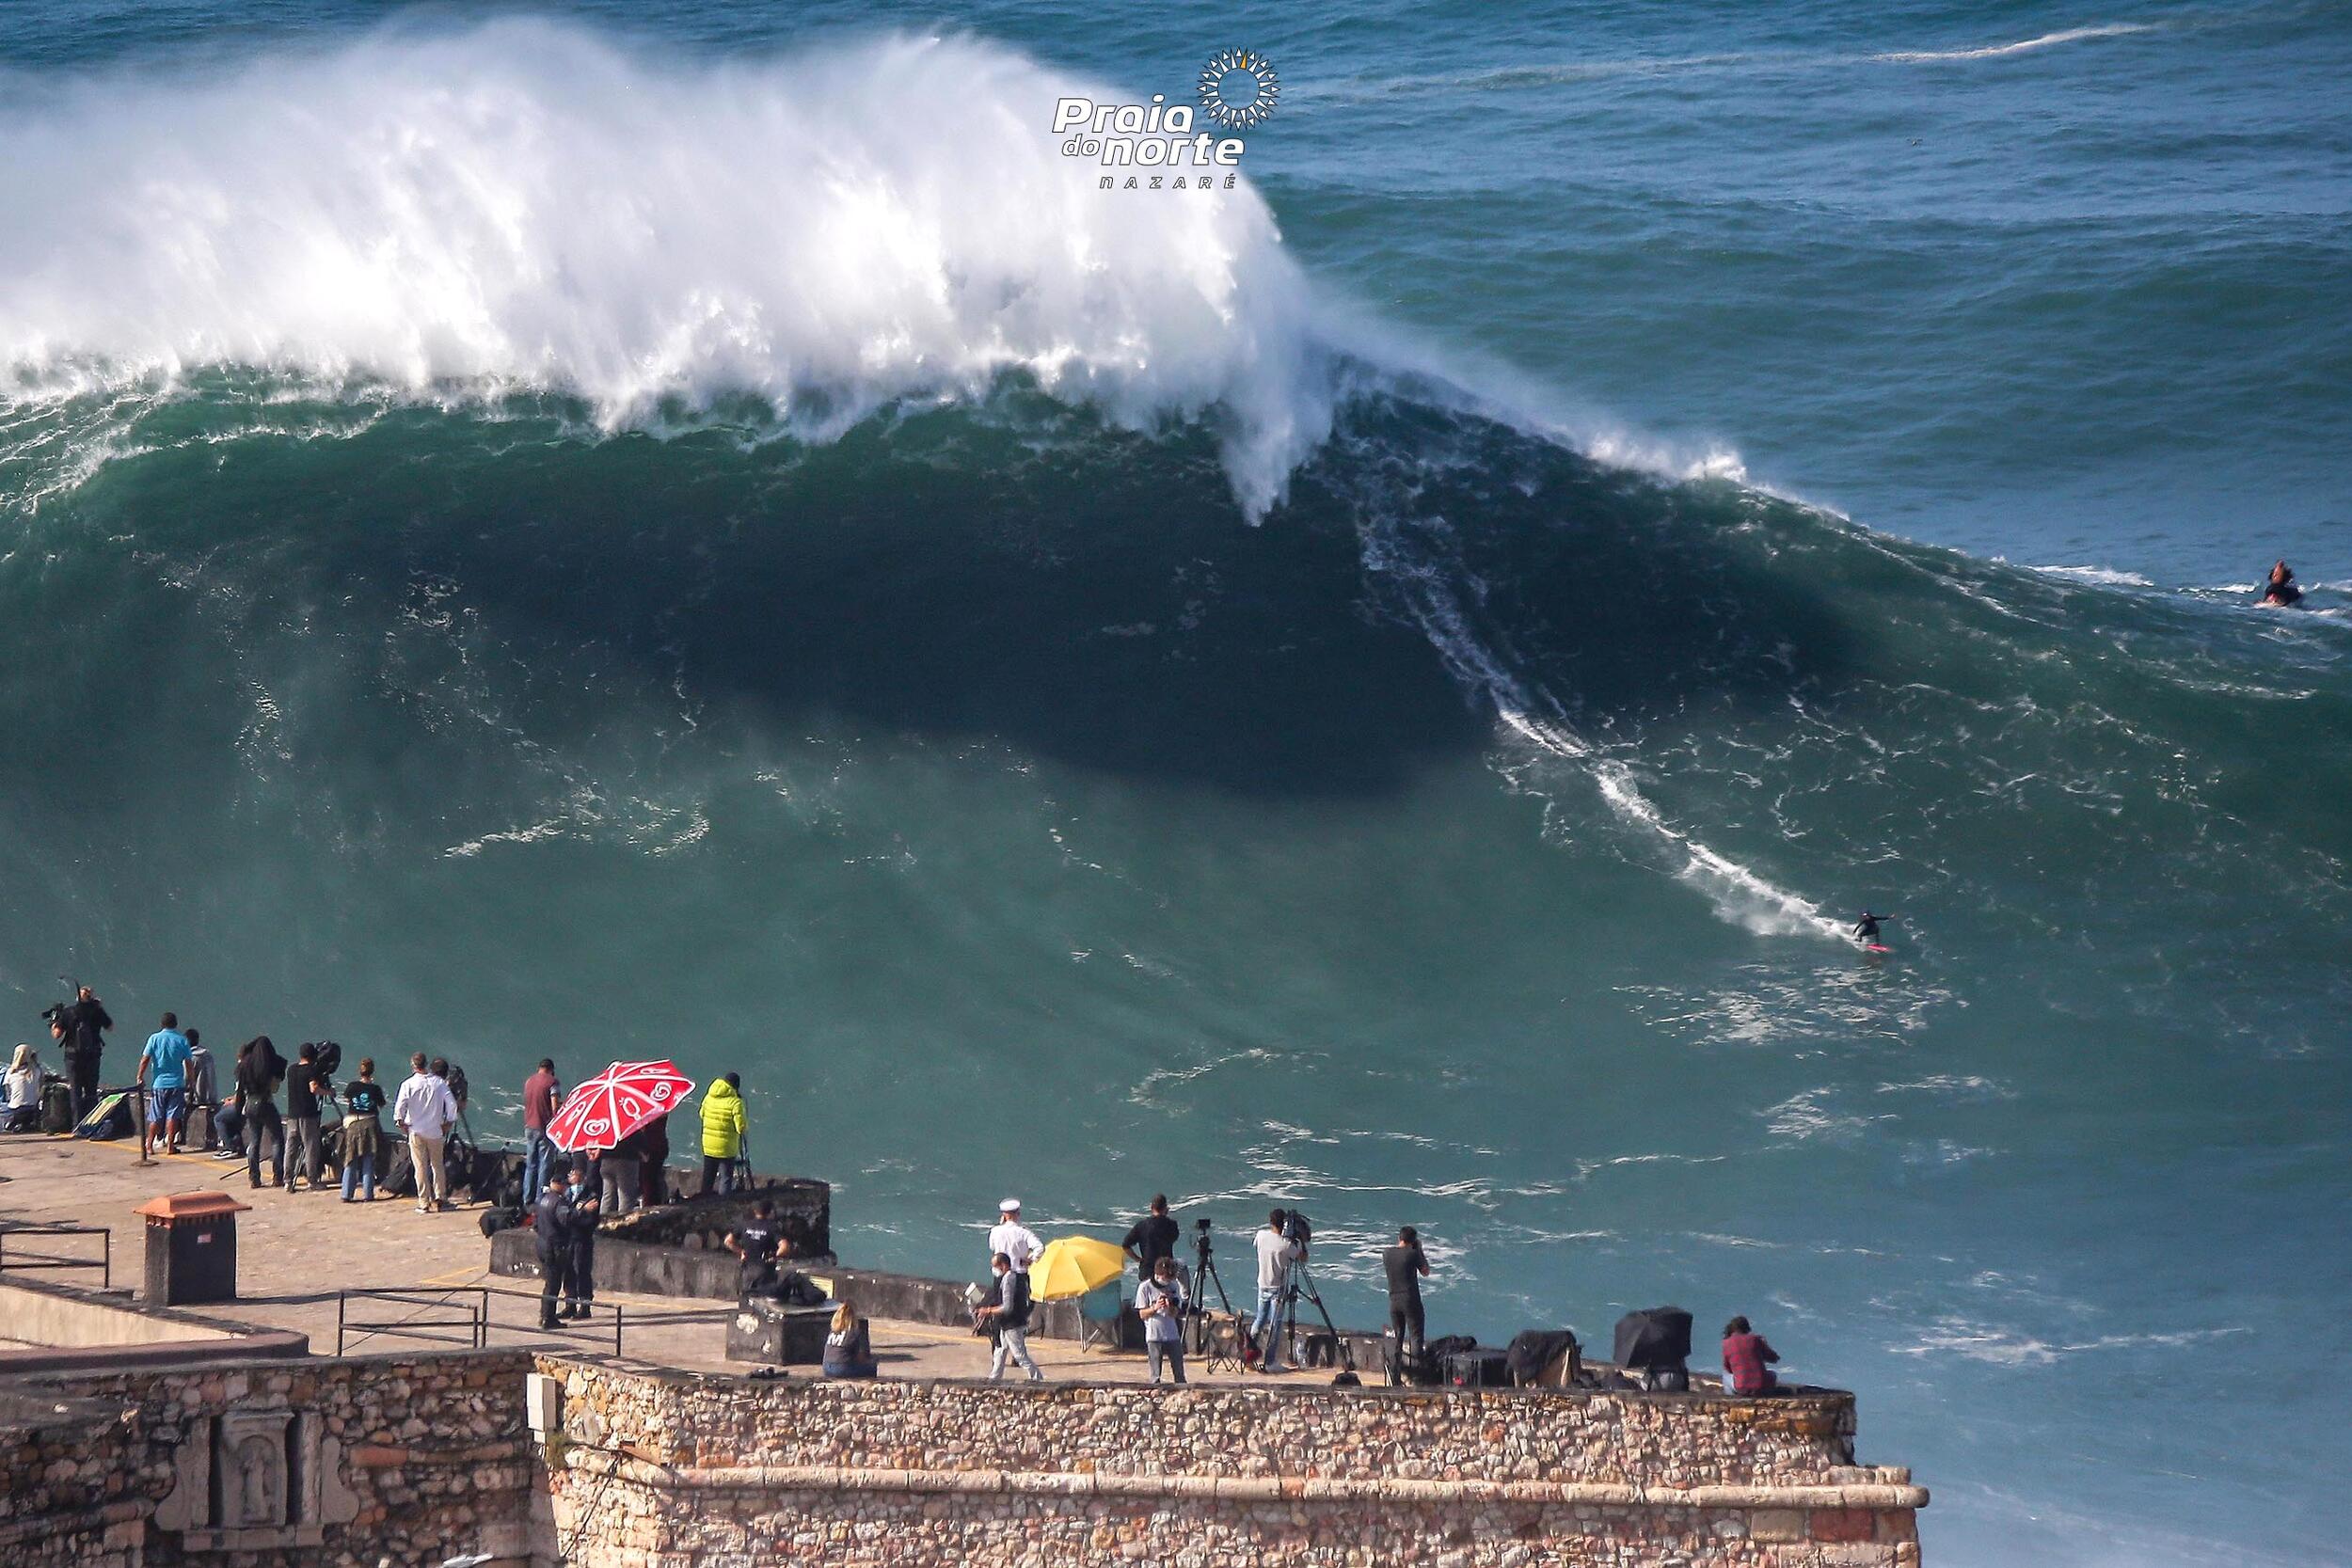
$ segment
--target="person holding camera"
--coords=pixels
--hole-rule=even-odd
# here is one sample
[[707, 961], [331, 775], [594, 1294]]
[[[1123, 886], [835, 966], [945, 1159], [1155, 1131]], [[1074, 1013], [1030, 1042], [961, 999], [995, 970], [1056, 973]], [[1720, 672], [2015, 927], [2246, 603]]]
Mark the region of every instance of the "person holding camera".
[[1279, 1325], [1281, 1305], [1293, 1264], [1305, 1257], [1305, 1248], [1291, 1238], [1288, 1212], [1277, 1209], [1270, 1213], [1266, 1227], [1256, 1235], [1255, 1245], [1258, 1261], [1258, 1307], [1249, 1331], [1254, 1343], [1263, 1337], [1258, 1366], [1262, 1372], [1279, 1370]]
[[1419, 1280], [1430, 1275], [1430, 1267], [1413, 1226], [1401, 1227], [1397, 1243], [1381, 1254], [1388, 1290], [1391, 1332], [1395, 1340], [1398, 1356], [1419, 1361], [1424, 1352], [1424, 1316]]
[[993, 1341], [989, 1380], [1001, 1379], [1009, 1358], [1024, 1368], [1031, 1381], [1043, 1381], [1043, 1375], [1026, 1346], [1026, 1332], [1034, 1309], [1027, 1274], [1013, 1268], [1010, 1257], [1000, 1251], [991, 1259], [996, 1284], [994, 1299], [976, 1308], [976, 1321]]
[[72, 1087], [76, 1125], [94, 1109], [99, 1098], [99, 1084], [103, 1045], [103, 1033], [115, 1023], [90, 987], [78, 986], [74, 1002], [58, 1009], [51, 1020], [53, 1036], [59, 1042]]
[[1156, 1385], [1161, 1381], [1163, 1360], [1168, 1364], [1170, 1381], [1180, 1386], [1186, 1382], [1181, 1327], [1189, 1303], [1178, 1276], [1172, 1253], [1161, 1253], [1154, 1261], [1151, 1275], [1139, 1288], [1135, 1301], [1138, 1316], [1143, 1321], [1151, 1383]]

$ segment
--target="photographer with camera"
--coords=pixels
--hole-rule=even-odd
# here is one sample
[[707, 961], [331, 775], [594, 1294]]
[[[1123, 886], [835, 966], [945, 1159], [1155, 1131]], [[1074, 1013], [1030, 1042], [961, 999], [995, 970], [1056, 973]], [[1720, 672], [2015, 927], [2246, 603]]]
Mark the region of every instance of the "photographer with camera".
[[1186, 1382], [1183, 1340], [1183, 1322], [1190, 1303], [1179, 1278], [1173, 1255], [1163, 1254], [1156, 1259], [1152, 1271], [1136, 1294], [1136, 1310], [1143, 1322], [1151, 1384], [1160, 1384], [1164, 1360], [1171, 1382], [1180, 1386]]
[[1279, 1370], [1280, 1313], [1293, 1265], [1306, 1257], [1306, 1247], [1294, 1234], [1302, 1228], [1290, 1210], [1272, 1210], [1266, 1227], [1256, 1235], [1255, 1245], [1258, 1261], [1258, 1307], [1249, 1330], [1253, 1343], [1262, 1340], [1257, 1366], [1263, 1373]]
[[1430, 1267], [1414, 1227], [1401, 1227], [1397, 1243], [1381, 1254], [1388, 1290], [1391, 1334], [1396, 1342], [1396, 1356], [1418, 1362], [1424, 1353], [1424, 1315], [1419, 1279], [1430, 1275]]
[[103, 1044], [103, 1032], [114, 1026], [114, 1022], [89, 986], [77, 986], [75, 1002], [52, 1008], [48, 1014], [54, 1037], [59, 1042], [72, 1089], [74, 1117], [77, 1124], [95, 1108], [99, 1096], [99, 1083]]

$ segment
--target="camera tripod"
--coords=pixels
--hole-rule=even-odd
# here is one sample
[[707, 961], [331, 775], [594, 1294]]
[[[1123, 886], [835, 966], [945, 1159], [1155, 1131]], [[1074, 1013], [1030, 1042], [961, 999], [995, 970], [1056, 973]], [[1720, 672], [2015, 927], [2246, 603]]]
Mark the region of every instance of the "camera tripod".
[[[1297, 1307], [1302, 1298], [1311, 1303], [1332, 1338], [1335, 1353], [1349, 1370], [1353, 1369], [1352, 1353], [1340, 1356], [1345, 1345], [1316, 1288], [1303, 1255], [1293, 1262], [1276, 1307], [1276, 1318], [1269, 1331], [1268, 1353], [1278, 1344], [1287, 1344], [1289, 1366], [1295, 1368], [1303, 1364], [1298, 1354]], [[1261, 1367], [1266, 1358], [1262, 1355]]]
[[1233, 1316], [1233, 1308], [1213, 1259], [1211, 1239], [1205, 1231], [1196, 1237], [1196, 1264], [1190, 1291], [1189, 1311], [1194, 1321], [1194, 1354], [1207, 1358], [1208, 1370], [1239, 1370], [1236, 1354], [1218, 1349], [1204, 1299], [1208, 1289], [1214, 1286], [1219, 1304], [1229, 1320]]

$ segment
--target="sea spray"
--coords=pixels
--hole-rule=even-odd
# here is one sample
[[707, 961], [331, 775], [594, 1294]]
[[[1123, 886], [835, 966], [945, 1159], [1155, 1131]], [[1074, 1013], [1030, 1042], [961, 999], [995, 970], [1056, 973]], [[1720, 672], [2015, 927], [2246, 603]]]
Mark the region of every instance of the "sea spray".
[[637, 56], [574, 26], [513, 20], [455, 33], [400, 31], [209, 72], [129, 71], [22, 95], [0, 114], [10, 156], [0, 167], [0, 358], [16, 397], [171, 380], [208, 364], [262, 367], [320, 388], [383, 387], [407, 399], [475, 401], [519, 388], [577, 394], [604, 428], [645, 427], [748, 396], [799, 436], [827, 437], [898, 400], [977, 399], [1014, 374], [1136, 430], [1191, 418], [1215, 423], [1235, 493], [1253, 515], [1276, 501], [1292, 468], [1328, 430], [1331, 392], [1305, 284], [1249, 184], [1153, 199], [1098, 190], [1092, 170], [1060, 155], [1052, 114], [1077, 84], [1015, 54], [964, 38], [904, 36], [771, 58], [714, 63]]

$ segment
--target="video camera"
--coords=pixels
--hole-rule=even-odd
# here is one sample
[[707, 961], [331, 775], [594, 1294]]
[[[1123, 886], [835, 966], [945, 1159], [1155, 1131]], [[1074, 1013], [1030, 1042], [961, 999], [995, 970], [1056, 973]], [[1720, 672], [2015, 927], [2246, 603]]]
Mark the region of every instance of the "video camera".
[[1281, 1233], [1285, 1240], [1304, 1252], [1311, 1243], [1312, 1227], [1302, 1210], [1289, 1209], [1282, 1212]]

